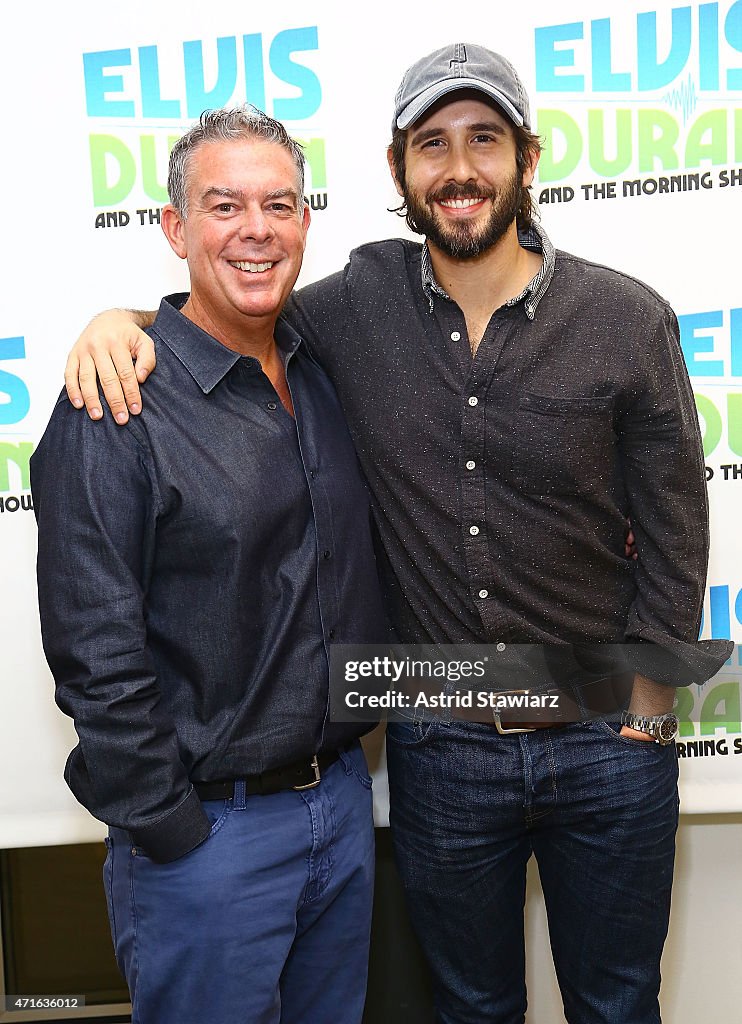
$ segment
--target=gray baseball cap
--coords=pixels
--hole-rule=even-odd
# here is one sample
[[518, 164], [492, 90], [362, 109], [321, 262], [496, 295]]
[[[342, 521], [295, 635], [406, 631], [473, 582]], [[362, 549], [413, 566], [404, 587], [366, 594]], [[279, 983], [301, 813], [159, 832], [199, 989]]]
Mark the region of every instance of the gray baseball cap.
[[502, 56], [476, 44], [456, 43], [435, 51], [419, 60], [407, 70], [396, 93], [392, 128], [406, 129], [417, 120], [425, 111], [446, 94], [463, 89], [472, 89], [483, 93], [496, 103], [514, 124], [530, 129], [530, 114], [528, 97], [521, 81], [512, 65]]

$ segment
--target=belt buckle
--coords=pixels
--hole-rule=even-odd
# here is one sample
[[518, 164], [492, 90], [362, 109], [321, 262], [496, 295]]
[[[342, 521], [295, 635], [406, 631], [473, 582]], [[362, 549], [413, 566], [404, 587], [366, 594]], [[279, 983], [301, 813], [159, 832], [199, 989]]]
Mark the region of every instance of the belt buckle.
[[[513, 727], [511, 728], [503, 727], [501, 721], [501, 713], [499, 709], [493, 709], [492, 712], [495, 725], [497, 732], [501, 735], [520, 734], [536, 732], [536, 729], [529, 727]], [[514, 689], [500, 692], [509, 695], [530, 695], [530, 689]]]
[[309, 766], [314, 769], [315, 776], [314, 780], [307, 784], [292, 786], [293, 791], [301, 791], [316, 787], [321, 782], [321, 776], [317, 756], [315, 753]]

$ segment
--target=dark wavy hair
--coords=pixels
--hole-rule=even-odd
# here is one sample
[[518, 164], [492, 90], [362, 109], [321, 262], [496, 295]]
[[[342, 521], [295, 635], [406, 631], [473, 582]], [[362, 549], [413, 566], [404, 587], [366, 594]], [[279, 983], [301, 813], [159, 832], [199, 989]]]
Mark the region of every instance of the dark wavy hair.
[[[516, 147], [516, 165], [520, 178], [528, 168], [531, 158], [541, 153], [542, 147], [540, 138], [526, 128], [511, 124]], [[395, 175], [398, 181], [404, 185], [406, 179], [406, 147], [407, 131], [395, 127], [390, 148]], [[516, 218], [518, 228], [527, 230], [531, 227], [533, 220], [538, 218], [537, 208], [529, 187], [521, 189], [521, 199]], [[391, 208], [390, 211], [405, 219], [410, 230], [417, 234], [422, 234], [407, 208], [404, 201], [397, 207]]]

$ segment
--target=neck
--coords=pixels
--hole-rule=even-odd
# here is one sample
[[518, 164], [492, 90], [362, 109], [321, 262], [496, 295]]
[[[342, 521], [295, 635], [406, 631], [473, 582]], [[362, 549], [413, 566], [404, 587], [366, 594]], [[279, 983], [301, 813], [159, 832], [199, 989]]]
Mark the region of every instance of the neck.
[[466, 317], [491, 313], [509, 300], [520, 294], [542, 265], [542, 255], [520, 247], [516, 225], [514, 221], [507, 232], [493, 247], [473, 258], [464, 260], [454, 258], [438, 249], [433, 243], [428, 243], [432, 266], [437, 282], [459, 306]]
[[278, 316], [255, 317], [241, 316], [238, 321], [230, 322], [204, 307], [193, 291], [181, 310], [183, 315], [230, 350], [258, 359], [264, 368], [275, 358], [275, 347], [274, 332]]

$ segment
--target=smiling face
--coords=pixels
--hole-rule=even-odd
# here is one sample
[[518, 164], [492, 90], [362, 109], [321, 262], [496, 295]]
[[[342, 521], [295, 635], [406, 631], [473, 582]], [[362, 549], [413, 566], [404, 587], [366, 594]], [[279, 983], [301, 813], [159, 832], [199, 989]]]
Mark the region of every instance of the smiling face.
[[203, 143], [191, 154], [187, 176], [188, 215], [185, 219], [171, 206], [166, 207], [162, 216], [163, 229], [174, 251], [188, 262], [192, 293], [184, 312], [203, 329], [234, 349], [240, 336], [252, 328], [270, 330], [295, 283], [301, 267], [310, 215], [298, 190], [297, 170], [290, 154], [280, 144], [247, 138], [233, 141]]
[[[456, 259], [472, 259], [491, 249], [509, 232], [516, 233], [515, 221], [521, 199], [521, 189], [531, 184], [535, 170], [535, 158], [522, 175], [517, 171], [515, 141], [509, 120], [476, 92], [462, 91], [436, 105], [408, 130], [405, 145], [405, 181], [394, 180], [416, 225], [431, 246]], [[394, 167], [390, 152], [390, 166], [394, 175]]]

